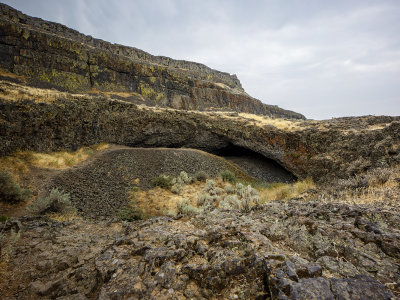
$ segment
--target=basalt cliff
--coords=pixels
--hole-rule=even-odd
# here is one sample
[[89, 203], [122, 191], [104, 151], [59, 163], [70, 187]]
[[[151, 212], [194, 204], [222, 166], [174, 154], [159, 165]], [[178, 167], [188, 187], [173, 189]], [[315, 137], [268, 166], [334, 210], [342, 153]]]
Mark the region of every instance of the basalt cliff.
[[135, 48], [113, 44], [84, 35], [65, 26], [29, 16], [0, 3], [0, 296], [6, 299], [398, 299], [400, 292], [400, 117], [380, 116], [347, 117], [321, 121], [307, 120], [300, 114], [262, 103], [246, 94], [236, 76], [214, 70], [201, 64], [152, 55]]
[[84, 35], [63, 25], [28, 16], [1, 3], [0, 8], [0, 67], [15, 74], [25, 76], [31, 84], [43, 87], [53, 87], [72, 92], [122, 92], [132, 101], [141, 101], [150, 104], [181, 109], [225, 109], [279, 117], [296, 118], [301, 119], [305, 117], [300, 114], [285, 110], [273, 105], [266, 105], [246, 94], [236, 76], [214, 70], [202, 64], [159, 56], [154, 56], [139, 49], [110, 43]]

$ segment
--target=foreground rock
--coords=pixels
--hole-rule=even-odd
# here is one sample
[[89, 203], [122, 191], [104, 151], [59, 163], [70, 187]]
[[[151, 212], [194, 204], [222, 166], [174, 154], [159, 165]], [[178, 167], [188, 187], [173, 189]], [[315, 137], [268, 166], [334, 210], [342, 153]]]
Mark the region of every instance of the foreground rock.
[[[13, 242], [4, 277], [0, 284], [2, 295], [21, 298], [93, 299], [126, 299], [131, 298], [156, 299], [322, 299], [395, 299], [400, 290], [399, 249], [399, 211], [395, 208], [389, 211], [383, 209], [354, 206], [291, 201], [287, 202], [272, 202], [257, 210], [247, 213], [214, 211], [188, 219], [174, 219], [160, 217], [134, 223], [74, 221], [61, 223], [44, 218], [21, 218], [8, 221], [5, 226], [6, 232], [19, 232], [21, 239]], [[360, 220], [371, 222], [371, 218], [378, 221], [374, 223], [380, 232], [376, 233], [366, 228], [359, 228]]]

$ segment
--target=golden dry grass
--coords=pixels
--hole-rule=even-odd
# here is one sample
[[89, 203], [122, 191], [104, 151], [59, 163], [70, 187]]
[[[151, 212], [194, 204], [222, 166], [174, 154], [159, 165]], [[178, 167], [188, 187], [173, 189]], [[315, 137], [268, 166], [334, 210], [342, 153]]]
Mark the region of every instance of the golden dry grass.
[[[265, 116], [260, 115], [256, 115], [248, 113], [244, 113], [232, 114], [232, 112], [214, 111], [212, 112], [193, 112], [201, 114], [207, 115], [211, 118], [220, 118], [231, 119], [240, 122], [250, 123], [254, 126], [264, 127], [265, 126], [272, 126], [282, 130], [289, 131], [294, 131], [301, 130], [305, 127], [299, 124], [303, 125], [307, 122], [303, 120], [291, 120], [279, 118], [273, 118]], [[311, 121], [307, 121], [308, 123], [312, 123]]]
[[259, 191], [261, 199], [264, 203], [268, 201], [279, 200], [285, 200], [299, 197], [302, 194], [308, 191], [315, 188], [315, 184], [309, 176], [308, 178], [296, 182], [292, 184], [279, 183], [275, 183], [268, 186], [264, 188], [260, 188]]
[[143, 101], [145, 101], [144, 97], [140, 94], [135, 92], [111, 92], [101, 91], [96, 89], [92, 89], [91, 91], [90, 89], [90, 93], [96, 94], [103, 95], [107, 97], [118, 96], [124, 98], [128, 98], [133, 96], [137, 96], [138, 97]]
[[74, 212], [62, 213], [64, 214], [56, 213], [48, 214], [48, 217], [58, 222], [70, 221], [75, 220], [82, 220], [82, 217], [77, 214], [76, 211], [72, 211]]
[[2, 99], [8, 101], [15, 101], [30, 100], [39, 103], [51, 103], [62, 97], [65, 97], [69, 94], [55, 90], [35, 88], [33, 87], [25, 86], [8, 82], [0, 82], [1, 92], [0, 94]]
[[30, 166], [33, 166], [41, 168], [60, 169], [64, 169], [75, 165], [85, 160], [97, 152], [107, 149], [109, 145], [105, 143], [101, 143], [93, 146], [80, 148], [79, 150], [72, 152], [63, 151], [48, 153], [38, 153], [30, 151], [20, 151], [13, 154], [12, 156], [0, 157], [0, 169], [7, 171], [16, 176], [19, 174], [28, 172]]
[[13, 73], [8, 72], [8, 71], [1, 68], [0, 69], [0, 76], [8, 77], [10, 78], [14, 78], [20, 80], [24, 82], [26, 82], [26, 77], [18, 75], [17, 75]]
[[[198, 194], [202, 192], [205, 185], [205, 182], [194, 182], [193, 184], [183, 185], [182, 191], [178, 194], [175, 194], [168, 190], [157, 187], [149, 190], [133, 192], [130, 194], [131, 204], [140, 209], [146, 216], [172, 215], [176, 215], [177, 211], [177, 204], [185, 199], [189, 199], [191, 205], [197, 208], [197, 200]], [[267, 187], [256, 188], [258, 189], [263, 204], [268, 201], [289, 199], [297, 197], [311, 189], [315, 189], [315, 185], [310, 177], [306, 179], [290, 184], [279, 183], [271, 184]], [[221, 177], [213, 180], [215, 180], [218, 187], [223, 189], [231, 183], [222, 181]], [[228, 193], [223, 193], [220, 196], [222, 200]]]
[[159, 187], [144, 191], [135, 192], [134, 197], [131, 193], [130, 199], [143, 211], [145, 215], [149, 215], [153, 216], [169, 214], [176, 214], [177, 210], [177, 203], [185, 199], [186, 198], [191, 200], [191, 204], [194, 205], [196, 204], [197, 194], [204, 188], [205, 182], [196, 182], [189, 185], [183, 185], [182, 191], [178, 194], [174, 194], [169, 190], [163, 189]]
[[350, 204], [381, 205], [394, 206], [399, 207], [398, 195], [400, 194], [400, 166], [392, 167], [380, 169], [374, 169], [358, 175], [352, 179], [348, 179], [353, 181], [359, 178], [366, 178], [367, 186], [361, 187], [354, 187], [344, 184], [337, 186], [333, 186], [332, 190], [324, 191], [326, 190], [319, 191], [319, 200], [326, 202], [342, 202]]
[[239, 116], [245, 119], [257, 122], [257, 125], [270, 125], [283, 130], [292, 131], [299, 130], [301, 129], [298, 124], [302, 121], [294, 120], [290, 120], [278, 118], [272, 118], [259, 115], [257, 115], [246, 113], [239, 113]]

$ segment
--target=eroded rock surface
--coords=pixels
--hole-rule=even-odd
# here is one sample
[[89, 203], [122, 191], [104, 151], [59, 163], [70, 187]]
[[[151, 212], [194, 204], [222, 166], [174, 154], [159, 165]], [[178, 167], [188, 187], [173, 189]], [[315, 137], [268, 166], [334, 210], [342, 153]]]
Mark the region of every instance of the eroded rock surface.
[[[140, 298], [147, 299], [330, 299], [394, 299], [400, 290], [399, 249], [399, 213], [397, 209], [387, 211], [382, 208], [371, 208], [341, 204], [323, 204], [311, 201], [307, 202], [292, 201], [288, 202], [272, 202], [247, 214], [233, 211], [215, 211], [199, 215], [190, 219], [173, 219], [161, 217], [130, 223], [73, 220], [61, 223], [47, 219], [27, 217], [9, 220], [4, 227], [7, 232], [20, 232], [21, 239], [13, 242], [7, 268], [8, 272], [0, 284], [2, 295], [24, 298], [88, 299], [117, 299]], [[356, 218], [373, 219], [381, 233], [375, 233], [356, 227]]]
[[298, 121], [293, 123], [293, 128], [288, 129], [274, 124], [273, 119], [270, 124], [246, 119], [234, 113], [227, 114], [167, 109], [157, 109], [136, 105], [125, 101], [99, 96], [76, 95], [66, 93], [56, 94], [54, 99], [36, 101], [34, 95], [15, 100], [7, 100], [7, 94], [12, 90], [21, 90], [22, 86], [3, 82], [0, 91], [0, 155], [9, 155], [20, 149], [46, 152], [67, 149], [73, 150], [83, 146], [104, 142], [135, 147], [150, 147], [193, 148], [211, 152], [233, 145], [251, 150], [277, 162], [299, 178], [310, 176], [317, 181], [326, 181], [335, 178], [345, 178], [370, 168], [394, 165], [400, 163], [400, 117], [367, 117], [345, 118], [322, 121]]
[[172, 107], [178, 109], [204, 109], [219, 108], [287, 118], [304, 119], [301, 114], [290, 111], [271, 105], [267, 105], [245, 93], [237, 76], [217, 71], [199, 63], [175, 60], [167, 57], [154, 56], [139, 49], [113, 44], [84, 35], [63, 25], [28, 16], [4, 4], [0, 4], [0, 68], [25, 77], [29, 83], [38, 86], [54, 87], [72, 92], [83, 91], [124, 92], [124, 96], [135, 102], [140, 101], [153, 105]]

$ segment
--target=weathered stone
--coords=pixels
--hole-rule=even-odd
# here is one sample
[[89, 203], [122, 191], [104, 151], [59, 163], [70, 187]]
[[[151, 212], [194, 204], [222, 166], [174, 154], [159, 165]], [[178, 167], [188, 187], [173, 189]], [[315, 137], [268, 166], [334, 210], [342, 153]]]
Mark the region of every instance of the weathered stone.
[[332, 293], [330, 288], [330, 284], [329, 280], [321, 277], [317, 277], [319, 278], [301, 279], [298, 283], [294, 283], [290, 285], [290, 291], [288, 296], [292, 299], [305, 299], [309, 300], [314, 299], [322, 299], [331, 300], [336, 299]]
[[368, 276], [360, 275], [354, 278], [331, 279], [332, 285], [332, 290], [336, 298], [341, 300], [348, 299], [380, 299], [385, 300], [394, 299], [394, 295], [382, 284]]

